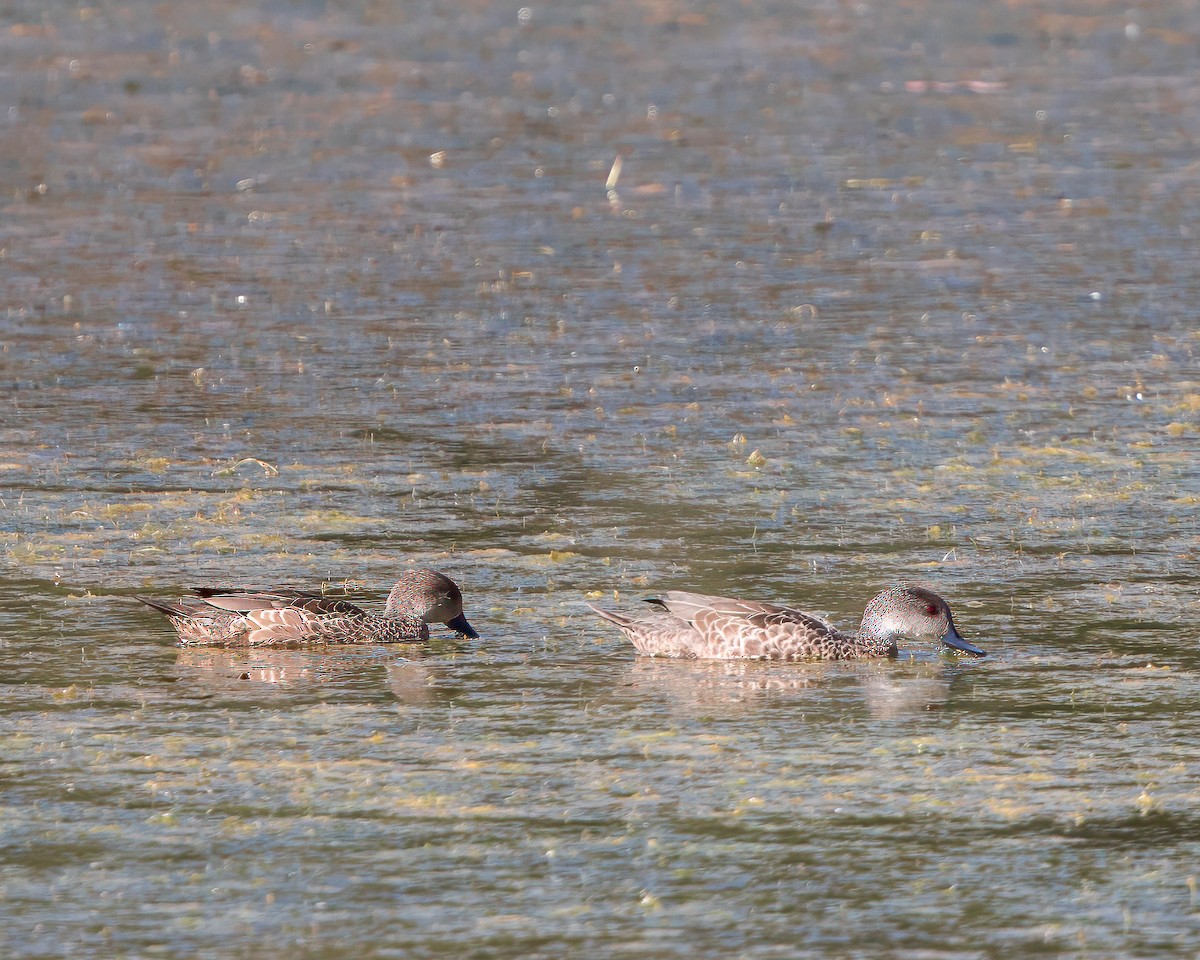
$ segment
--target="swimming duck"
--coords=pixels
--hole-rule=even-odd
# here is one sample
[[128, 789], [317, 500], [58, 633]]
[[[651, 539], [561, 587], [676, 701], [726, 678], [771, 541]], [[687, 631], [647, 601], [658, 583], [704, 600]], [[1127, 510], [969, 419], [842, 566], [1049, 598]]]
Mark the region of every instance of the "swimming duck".
[[202, 587], [192, 589], [196, 596], [166, 602], [143, 596], [134, 598], [166, 615], [177, 632], [182, 645], [243, 646], [276, 645], [420, 642], [429, 640], [429, 623], [443, 623], [464, 637], [479, 637], [463, 614], [461, 590], [451, 578], [429, 568], [406, 571], [391, 590], [382, 614], [371, 614], [348, 600], [288, 589], [263, 591]]
[[642, 655], [694, 659], [833, 660], [895, 656], [899, 640], [936, 640], [953, 649], [982, 658], [986, 652], [962, 638], [955, 628], [949, 606], [941, 596], [923, 587], [900, 585], [883, 590], [868, 603], [857, 635], [844, 633], [815, 616], [792, 607], [671, 590], [647, 601], [659, 609], [648, 616], [632, 617], [591, 606], [595, 613], [618, 627]]

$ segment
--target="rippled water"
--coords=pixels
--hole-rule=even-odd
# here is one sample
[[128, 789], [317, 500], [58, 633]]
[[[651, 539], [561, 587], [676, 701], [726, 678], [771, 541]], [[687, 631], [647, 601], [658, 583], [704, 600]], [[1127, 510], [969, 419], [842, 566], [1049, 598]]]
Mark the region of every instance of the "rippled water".
[[[0, 922], [5, 957], [832, 957], [1191, 956], [1200, 940], [1197, 906], [1197, 511], [1200, 63], [1200, 8], [1077, 3], [1046, 11], [1022, 4], [795, 5], [290, 3], [166, 5], [11, 3], [0, 15], [0, 278], [0, 543]], [[966, 662], [915, 647], [894, 663], [787, 665], [640, 661], [583, 601], [624, 604], [671, 586], [794, 602], [851, 626], [877, 588], [904, 577], [935, 586], [988, 659]], [[129, 599], [198, 583], [336, 585], [381, 597], [406, 564], [434, 565], [458, 579], [482, 641], [338, 650], [180, 651], [163, 619]]]

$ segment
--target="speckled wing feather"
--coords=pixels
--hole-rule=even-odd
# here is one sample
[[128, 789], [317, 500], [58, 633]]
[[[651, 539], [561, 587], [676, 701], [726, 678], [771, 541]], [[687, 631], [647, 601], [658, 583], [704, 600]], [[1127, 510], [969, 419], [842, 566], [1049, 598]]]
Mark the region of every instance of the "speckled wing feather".
[[693, 621], [694, 632], [699, 635], [701, 644], [695, 654], [704, 658], [790, 660], [821, 659], [839, 659], [854, 655], [848, 638], [817, 617], [791, 608], [767, 604], [745, 603], [744, 606], [757, 608], [752, 612], [731, 612], [727, 609], [707, 608], [698, 612]]
[[322, 615], [309, 611], [302, 603], [275, 608], [256, 609], [242, 613], [240, 619], [244, 621], [244, 641], [250, 645], [268, 645], [307, 642], [332, 636], [345, 635], [346, 627], [329, 619], [329, 615]]

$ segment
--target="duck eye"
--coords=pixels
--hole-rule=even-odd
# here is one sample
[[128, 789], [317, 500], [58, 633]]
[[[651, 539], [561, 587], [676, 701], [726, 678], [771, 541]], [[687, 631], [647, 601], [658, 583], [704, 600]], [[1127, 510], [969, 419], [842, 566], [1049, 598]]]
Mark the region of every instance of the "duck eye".
[[932, 603], [926, 604], [925, 611], [926, 615], [931, 617], [936, 615], [938, 611], [936, 605]]

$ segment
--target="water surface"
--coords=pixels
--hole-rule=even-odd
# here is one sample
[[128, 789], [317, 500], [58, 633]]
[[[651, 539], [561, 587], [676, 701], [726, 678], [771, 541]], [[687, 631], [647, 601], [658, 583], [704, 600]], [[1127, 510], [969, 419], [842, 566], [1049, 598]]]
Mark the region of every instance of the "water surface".
[[[5, 957], [144, 957], [1146, 957], [1191, 955], [1200, 939], [1197, 905], [1197, 430], [1196, 235], [1200, 62], [1195, 4], [1147, 9], [1093, 2], [1045, 12], [1022, 5], [589, 4], [547, 8], [397, 3], [148, 4], [9, 5], [1, 16], [0, 400], [1, 912]], [[584, 600], [631, 606], [655, 589], [679, 587], [794, 602], [851, 626], [874, 591], [900, 578], [927, 583], [951, 599], [961, 631], [991, 654], [971, 662], [915, 647], [894, 663], [787, 665], [645, 662], [585, 609]], [[381, 596], [406, 564], [435, 565], [460, 581], [482, 641], [350, 650], [180, 651], [164, 621], [130, 599], [203, 582], [345, 588]]]

